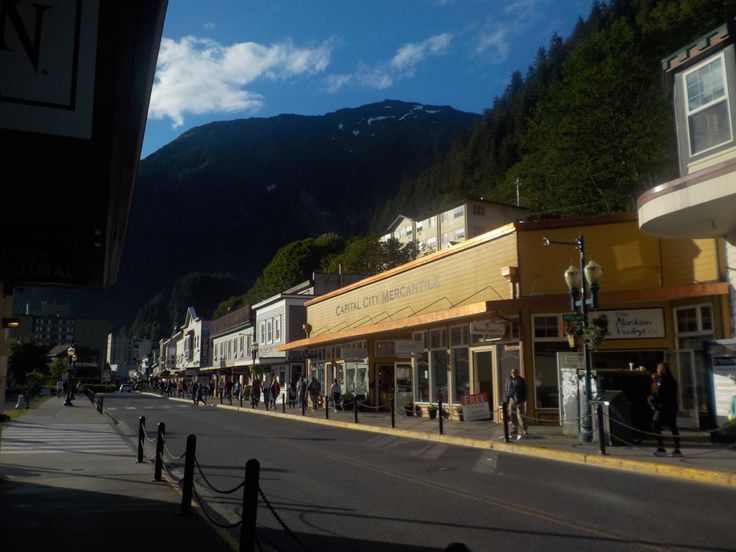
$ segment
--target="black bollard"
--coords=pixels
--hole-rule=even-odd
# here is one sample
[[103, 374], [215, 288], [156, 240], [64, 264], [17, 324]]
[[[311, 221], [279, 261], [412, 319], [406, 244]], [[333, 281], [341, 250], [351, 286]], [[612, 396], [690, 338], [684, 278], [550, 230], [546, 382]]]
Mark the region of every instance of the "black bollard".
[[504, 431], [504, 439], [507, 444], [510, 440], [508, 423], [509, 425], [509, 416], [506, 402], [501, 404], [502, 410], [502, 416]]
[[240, 545], [240, 551], [251, 552], [255, 552], [257, 511], [258, 504], [259, 482], [260, 463], [255, 459], [251, 459], [246, 463], [242, 510]]
[[282, 396], [282, 413], [285, 413], [286, 411], [286, 396], [284, 393]]
[[444, 434], [443, 419], [443, 415], [442, 402], [440, 399], [438, 402], [438, 408], [439, 430], [439, 434], [442, 435]]
[[241, 409], [243, 405], [243, 394], [242, 389], [239, 395], [239, 403]]
[[158, 423], [155, 464], [154, 479], [156, 481], [161, 481], [162, 474], [163, 454], [163, 446], [165, 430], [165, 423], [161, 422]]
[[304, 399], [300, 398], [302, 414], [302, 416], [304, 416], [306, 412], [306, 399]]
[[104, 409], [104, 405], [103, 400], [104, 402], [104, 396], [100, 396], [99, 399], [99, 411], [102, 415]]
[[354, 417], [354, 421], [357, 425], [358, 421], [357, 397], [358, 396], [354, 394], [353, 405]]
[[138, 447], [137, 458], [137, 463], [143, 463], [143, 452], [144, 441], [145, 435], [144, 436], [145, 421], [145, 417], [140, 415], [139, 420]]
[[599, 451], [601, 455], [606, 455], [606, 437], [605, 432], [603, 410], [601, 402], [597, 402], [596, 407], [596, 411], [598, 427], [599, 439], [599, 444], [600, 448]]
[[324, 399], [325, 413], [325, 418], [328, 419], [329, 419], [329, 399], [327, 395], [326, 395]]
[[391, 397], [390, 402], [391, 426], [393, 428], [395, 428], [395, 408], [394, 399], [395, 398]]
[[196, 435], [190, 434], [187, 438], [184, 474], [182, 492], [181, 513], [183, 514], [190, 513], [193, 490], [194, 462], [196, 450]]

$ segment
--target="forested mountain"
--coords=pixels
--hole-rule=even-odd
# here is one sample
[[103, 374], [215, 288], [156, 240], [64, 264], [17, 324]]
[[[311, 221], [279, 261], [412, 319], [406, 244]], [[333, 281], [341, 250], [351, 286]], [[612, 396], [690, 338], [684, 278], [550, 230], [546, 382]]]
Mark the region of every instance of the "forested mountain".
[[[138, 309], [157, 294], [171, 290], [178, 278], [191, 273], [204, 274], [230, 275], [242, 283], [240, 289], [222, 288], [220, 299], [248, 290], [277, 250], [289, 242], [331, 232], [347, 237], [364, 234], [376, 213], [394, 194], [401, 181], [416, 175], [449, 150], [454, 142], [480, 117], [446, 107], [387, 100], [376, 104], [341, 110], [321, 116], [288, 115], [213, 123], [192, 129], [141, 162], [118, 284], [113, 291], [116, 316], [130, 322]], [[145, 309], [157, 313], [159, 320], [170, 308], [162, 306], [166, 293]], [[203, 317], [212, 312], [194, 304]], [[211, 285], [216, 287], [228, 280], [223, 276]]]
[[670, 105], [663, 92], [662, 58], [736, 16], [735, 0], [615, 0], [608, 3], [595, 1], [587, 20], [580, 19], [569, 38], [552, 37], [548, 48], [541, 48], [525, 75], [518, 71], [513, 74], [503, 95], [496, 98], [468, 137], [457, 144], [448, 155], [418, 177], [407, 180], [374, 223], [374, 231], [389, 222], [398, 211], [408, 208], [421, 212], [432, 210], [446, 203], [470, 196], [515, 203], [517, 185], [522, 205], [529, 207], [533, 217], [555, 217], [632, 211], [635, 198], [645, 190], [676, 175], [675, 129]]

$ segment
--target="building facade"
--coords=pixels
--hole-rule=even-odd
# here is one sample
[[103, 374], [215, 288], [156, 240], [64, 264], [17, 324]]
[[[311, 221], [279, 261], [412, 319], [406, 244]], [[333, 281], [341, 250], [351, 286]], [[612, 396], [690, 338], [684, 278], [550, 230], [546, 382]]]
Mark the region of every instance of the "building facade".
[[[705, 237], [723, 238], [723, 279], [728, 283], [730, 300], [730, 337], [736, 332], [736, 52], [735, 48], [736, 22], [732, 21], [708, 33], [662, 60], [666, 94], [673, 102], [676, 126], [680, 177], [674, 180], [662, 183], [644, 193], [638, 200], [639, 223], [642, 230], [655, 236], [700, 238]], [[721, 353], [697, 359], [714, 390], [712, 400], [717, 424], [734, 415], [733, 406], [736, 402], [736, 341], [731, 339], [705, 344]], [[703, 313], [698, 310], [690, 314], [692, 331], [702, 330]], [[702, 349], [701, 336], [696, 333], [692, 339]]]
[[527, 210], [517, 206], [482, 200], [465, 200], [445, 207], [440, 211], [424, 217], [415, 218], [405, 215], [399, 215], [387, 229], [387, 233], [381, 237], [382, 242], [395, 237], [403, 246], [415, 242], [422, 254], [431, 253], [482, 234], [492, 229], [524, 218]]
[[632, 214], [581, 219], [509, 224], [460, 244], [309, 301], [306, 305], [310, 337], [283, 345], [282, 350], [302, 350], [309, 360], [309, 370], [319, 372], [323, 381], [337, 377], [346, 393], [363, 394], [372, 405], [385, 406], [391, 400], [428, 405], [440, 400], [452, 410], [469, 397], [486, 394], [490, 408], [503, 402], [503, 390], [512, 368], [520, 369], [530, 387], [529, 413], [541, 419], [560, 420], [562, 413], [560, 370], [565, 361], [579, 362], [579, 349], [571, 349], [563, 328], [562, 315], [571, 309], [562, 274], [578, 253], [573, 246], [544, 247], [543, 238], [570, 242], [584, 233], [589, 255], [604, 267], [598, 313], [610, 321], [608, 338], [592, 352], [592, 369], [601, 376], [634, 369], [648, 375], [658, 362], [669, 358], [681, 382], [681, 402], [688, 427], [697, 427], [709, 417], [709, 387], [702, 370], [702, 340], [729, 336], [727, 286], [723, 274], [723, 242], [717, 239], [660, 239], [641, 232]]

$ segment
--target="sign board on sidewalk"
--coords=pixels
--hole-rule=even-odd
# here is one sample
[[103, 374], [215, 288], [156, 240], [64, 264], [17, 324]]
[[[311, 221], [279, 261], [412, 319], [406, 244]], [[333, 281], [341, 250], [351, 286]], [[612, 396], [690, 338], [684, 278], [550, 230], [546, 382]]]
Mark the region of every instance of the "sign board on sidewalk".
[[465, 394], [461, 396], [461, 402], [463, 406], [463, 419], [466, 421], [481, 420], [490, 419], [491, 416], [489, 406], [488, 393], [485, 392], [477, 394]]

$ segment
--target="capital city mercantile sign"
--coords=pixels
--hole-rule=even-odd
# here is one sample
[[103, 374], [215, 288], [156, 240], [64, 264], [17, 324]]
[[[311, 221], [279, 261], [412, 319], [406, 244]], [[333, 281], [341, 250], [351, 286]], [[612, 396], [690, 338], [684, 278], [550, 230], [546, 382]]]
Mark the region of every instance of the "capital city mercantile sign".
[[406, 283], [402, 285], [383, 290], [377, 293], [365, 295], [360, 298], [344, 303], [336, 305], [334, 314], [338, 317], [345, 314], [381, 305], [389, 304], [399, 299], [403, 299], [408, 297], [426, 292], [440, 287], [440, 279], [439, 275], [434, 275]]

